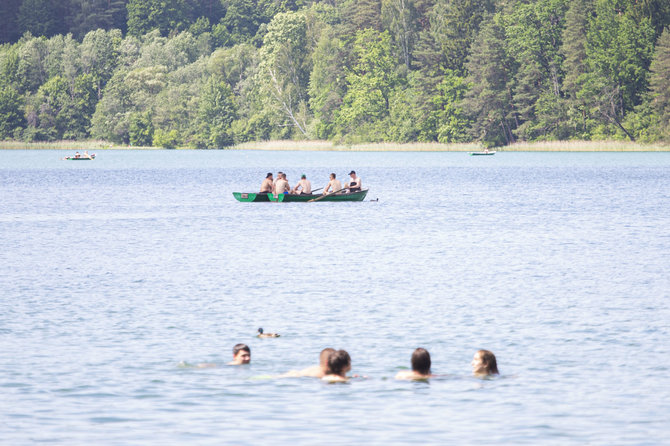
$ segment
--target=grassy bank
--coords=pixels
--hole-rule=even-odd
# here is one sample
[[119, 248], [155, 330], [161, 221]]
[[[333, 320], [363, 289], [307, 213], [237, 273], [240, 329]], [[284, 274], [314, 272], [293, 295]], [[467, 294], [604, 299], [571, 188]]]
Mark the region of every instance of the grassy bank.
[[[349, 145], [342, 145], [327, 141], [312, 140], [308, 141], [299, 141], [281, 140], [244, 143], [228, 148], [234, 150], [300, 151], [370, 151], [374, 152], [395, 151], [426, 152], [440, 152], [444, 151], [465, 152], [483, 150], [481, 145], [474, 143], [451, 144], [431, 143], [373, 143]], [[632, 152], [655, 151], [670, 151], [670, 144], [644, 144], [621, 141], [547, 141], [545, 142], [519, 143], [494, 149], [498, 151], [560, 152]], [[157, 150], [162, 149], [156, 147], [116, 145], [105, 141], [92, 140], [88, 141], [66, 141], [29, 143], [17, 141], [0, 141], [0, 149], [55, 149], [75, 151], [92, 151], [110, 149], [128, 149]]]
[[[309, 151], [414, 151], [419, 152], [424, 151], [435, 152], [444, 151], [465, 152], [483, 150], [482, 146], [474, 143], [462, 144], [419, 143], [374, 143], [350, 145], [338, 145], [328, 141], [263, 141], [259, 142], [251, 142], [237, 145], [232, 149], [247, 150], [271, 150], [280, 151], [284, 150]], [[651, 145], [619, 141], [554, 141], [550, 142], [520, 143], [494, 149], [498, 151], [525, 151], [542, 152], [546, 151], [583, 152], [591, 152], [626, 151], [630, 152], [647, 151], [670, 151], [670, 145], [663, 145], [659, 144]]]
[[116, 145], [107, 141], [93, 140], [86, 140], [84, 141], [67, 141], [45, 142], [33, 142], [11, 141], [0, 141], [0, 149], [31, 150], [43, 149], [54, 150], [68, 150], [72, 151], [118, 149], [137, 149], [154, 150], [158, 148], [147, 146], [136, 146]]

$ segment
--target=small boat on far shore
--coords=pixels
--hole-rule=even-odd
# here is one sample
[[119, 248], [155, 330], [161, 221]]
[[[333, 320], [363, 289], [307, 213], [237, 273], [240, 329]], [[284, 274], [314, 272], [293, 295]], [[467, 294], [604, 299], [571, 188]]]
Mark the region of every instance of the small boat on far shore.
[[492, 151], [486, 150], [484, 151], [472, 152], [468, 153], [472, 156], [493, 155], [497, 152], [496, 151]]

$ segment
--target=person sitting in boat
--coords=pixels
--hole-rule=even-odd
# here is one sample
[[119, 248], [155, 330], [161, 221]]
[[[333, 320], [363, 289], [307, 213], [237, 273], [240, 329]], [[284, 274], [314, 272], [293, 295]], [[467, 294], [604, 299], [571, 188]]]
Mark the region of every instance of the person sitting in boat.
[[346, 373], [351, 370], [351, 359], [348, 353], [344, 350], [339, 350], [330, 354], [328, 358], [328, 369], [326, 375], [321, 379], [328, 382], [346, 382], [348, 379]]
[[84, 150], [83, 157], [86, 158], [91, 159], [91, 157], [86, 150], [85, 152]]
[[357, 176], [355, 171], [352, 170], [349, 174], [351, 178], [351, 181], [345, 184], [345, 189], [347, 189], [349, 193], [353, 192], [357, 192], [361, 190], [362, 184], [360, 177]]
[[301, 179], [292, 190], [291, 193], [300, 195], [307, 194], [305, 195], [310, 195], [312, 190], [310, 181], [306, 179], [306, 175], [304, 173], [301, 177]]
[[266, 178], [264, 179], [260, 188], [260, 193], [272, 193], [273, 191], [273, 187], [274, 183], [273, 174], [271, 173], [267, 173]]
[[324, 189], [323, 194], [333, 193], [338, 192], [342, 190], [342, 186], [340, 181], [336, 179], [336, 174], [331, 172], [330, 176], [330, 180], [328, 184]]
[[396, 375], [396, 379], [419, 380], [424, 380], [431, 377], [431, 360], [429, 352], [423, 348], [417, 348], [413, 353], [411, 359], [412, 371], [401, 371]]
[[251, 359], [250, 348], [245, 344], [236, 344], [233, 348], [233, 361], [229, 362], [228, 365], [238, 365], [249, 364]]
[[288, 182], [286, 178], [286, 174], [280, 172], [279, 177], [275, 182], [273, 192], [275, 196], [282, 194], [288, 194], [290, 191], [290, 187]]
[[471, 363], [474, 375], [481, 378], [499, 374], [496, 357], [491, 351], [485, 350], [478, 350], [475, 354]]
[[81, 156], [78, 151], [77, 153], [76, 151], [74, 158], [80, 158]]

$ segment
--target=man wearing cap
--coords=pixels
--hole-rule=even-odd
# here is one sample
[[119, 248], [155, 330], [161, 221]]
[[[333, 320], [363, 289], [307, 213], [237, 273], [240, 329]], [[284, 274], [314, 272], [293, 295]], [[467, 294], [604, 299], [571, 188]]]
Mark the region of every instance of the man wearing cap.
[[295, 186], [292, 191], [293, 194], [311, 194], [311, 183], [310, 181], [306, 179], [306, 175], [304, 174], [303, 174], [300, 181]]
[[266, 177], [263, 181], [260, 189], [260, 193], [272, 193], [273, 189], [274, 182], [273, 181], [273, 174], [271, 173], [267, 173]]
[[351, 182], [345, 184], [345, 188], [350, 192], [357, 192], [361, 190], [362, 184], [360, 177], [357, 176], [355, 171], [352, 170], [349, 174], [351, 178]]

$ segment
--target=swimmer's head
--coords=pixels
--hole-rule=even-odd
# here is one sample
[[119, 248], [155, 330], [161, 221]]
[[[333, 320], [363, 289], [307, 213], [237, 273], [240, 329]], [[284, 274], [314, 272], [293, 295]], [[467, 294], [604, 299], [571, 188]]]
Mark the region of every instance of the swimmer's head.
[[251, 356], [250, 352], [250, 348], [245, 344], [239, 343], [241, 344], [236, 344], [233, 348], [233, 362], [240, 364], [247, 364], [250, 362]]
[[491, 351], [485, 350], [478, 350], [475, 354], [471, 363], [471, 365], [473, 368], [473, 372], [478, 375], [488, 375], [499, 374], [496, 357]]
[[413, 353], [411, 358], [412, 370], [423, 375], [429, 375], [431, 370], [431, 360], [429, 352], [423, 348], [417, 348]]
[[331, 348], [326, 348], [321, 351], [319, 358], [319, 362], [322, 369], [326, 370], [328, 367], [328, 359], [331, 354], [335, 352], [335, 349]]
[[348, 353], [344, 350], [339, 350], [331, 353], [328, 357], [328, 374], [332, 374], [336, 375], [343, 376], [351, 369], [351, 359]]

